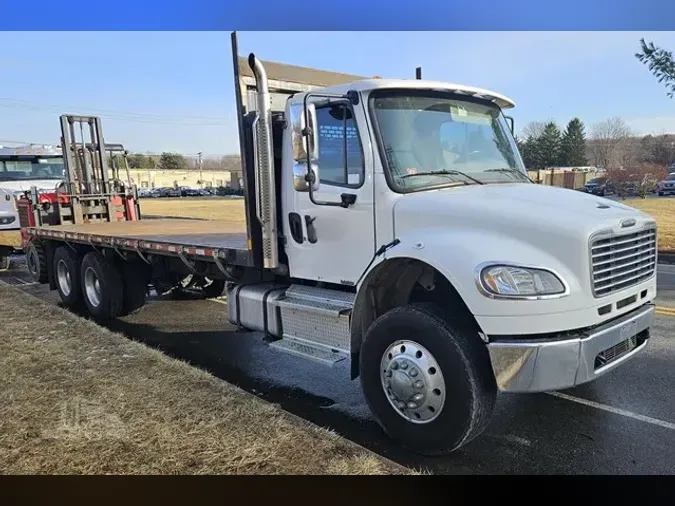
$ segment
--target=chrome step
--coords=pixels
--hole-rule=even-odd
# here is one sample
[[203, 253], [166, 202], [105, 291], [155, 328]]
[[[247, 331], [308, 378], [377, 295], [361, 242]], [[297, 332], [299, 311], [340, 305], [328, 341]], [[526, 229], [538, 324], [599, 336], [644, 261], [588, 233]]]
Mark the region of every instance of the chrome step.
[[347, 358], [346, 354], [331, 350], [315, 344], [289, 338], [284, 338], [270, 343], [269, 346], [279, 351], [320, 363], [324, 365], [331, 366]]
[[331, 350], [336, 350], [346, 355], [349, 354], [351, 338], [350, 329], [350, 316], [353, 305], [355, 294], [328, 289], [293, 285], [286, 290], [285, 295], [281, 297], [275, 302], [279, 308], [283, 331], [282, 337]]

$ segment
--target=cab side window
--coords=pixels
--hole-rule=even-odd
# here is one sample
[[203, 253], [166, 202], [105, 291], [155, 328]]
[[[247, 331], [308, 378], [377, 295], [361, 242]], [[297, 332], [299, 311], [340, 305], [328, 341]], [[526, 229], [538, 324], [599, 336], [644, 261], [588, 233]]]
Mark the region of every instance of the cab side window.
[[[343, 105], [322, 107], [316, 109], [319, 147], [319, 157], [318, 164], [321, 184], [358, 188], [363, 184], [365, 173], [362, 148], [355, 120], [351, 109]], [[346, 134], [346, 171], [345, 168], [345, 132]]]

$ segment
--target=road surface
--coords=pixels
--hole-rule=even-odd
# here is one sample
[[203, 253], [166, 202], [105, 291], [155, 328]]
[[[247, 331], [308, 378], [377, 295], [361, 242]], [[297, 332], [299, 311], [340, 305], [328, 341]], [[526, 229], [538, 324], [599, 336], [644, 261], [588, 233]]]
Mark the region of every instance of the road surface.
[[[500, 395], [491, 425], [479, 438], [449, 456], [426, 458], [402, 450], [385, 437], [370, 415], [357, 381], [350, 381], [348, 367], [341, 363], [330, 369], [276, 351], [264, 345], [259, 334], [234, 330], [227, 322], [225, 301], [204, 300], [153, 300], [137, 314], [112, 323], [109, 327], [168, 354], [185, 360], [313, 422], [333, 429], [352, 440], [403, 464], [443, 474], [675, 474], [675, 401], [672, 394], [675, 372], [675, 310], [660, 309], [652, 338], [646, 350], [620, 368], [589, 384], [559, 394]], [[659, 306], [675, 306], [675, 266], [658, 266]], [[21, 284], [23, 289], [43, 299], [58, 303], [58, 296], [41, 285]], [[27, 278], [24, 272], [15, 270], [1, 275], [0, 279], [17, 285]]]

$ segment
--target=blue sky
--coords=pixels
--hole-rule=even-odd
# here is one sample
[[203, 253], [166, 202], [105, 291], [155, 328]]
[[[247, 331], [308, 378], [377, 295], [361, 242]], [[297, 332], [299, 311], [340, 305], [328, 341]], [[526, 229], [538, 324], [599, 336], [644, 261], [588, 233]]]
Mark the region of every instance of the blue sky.
[[[229, 32], [0, 32], [0, 145], [9, 141], [57, 143], [59, 134], [58, 115], [64, 113], [93, 114], [102, 116], [106, 140], [123, 143], [132, 151], [226, 154], [238, 151], [230, 57]], [[534, 120], [556, 120], [562, 127], [571, 118], [578, 115], [587, 126], [611, 116], [622, 116], [637, 133], [675, 133], [675, 100], [667, 98], [665, 89], [634, 56], [641, 37], [675, 51], [675, 32], [239, 32], [240, 55], [254, 51], [262, 59], [369, 76], [412, 78], [416, 67], [421, 65], [425, 78], [472, 85], [499, 91], [515, 100], [517, 129]]]

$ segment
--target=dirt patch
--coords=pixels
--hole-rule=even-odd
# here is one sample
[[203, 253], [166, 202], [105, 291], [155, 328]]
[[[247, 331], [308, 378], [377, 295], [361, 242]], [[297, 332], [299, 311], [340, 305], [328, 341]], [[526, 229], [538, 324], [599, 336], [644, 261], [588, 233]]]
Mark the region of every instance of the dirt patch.
[[658, 246], [660, 251], [675, 252], [675, 199], [662, 197], [660, 198], [638, 199], [629, 199], [620, 202], [652, 215], [656, 219], [658, 226]]
[[4, 315], [0, 336], [0, 367], [3, 383], [0, 393], [0, 471], [4, 474], [334, 474], [407, 474], [411, 472], [376, 456], [332, 433], [295, 418], [282, 410], [204, 372], [35, 298], [13, 287], [0, 284], [0, 314]]
[[219, 198], [215, 197], [203, 198], [185, 197], [187, 198], [145, 198], [140, 200], [141, 213], [142, 217], [165, 217], [216, 220], [226, 220], [238, 223], [245, 224], [244, 199], [240, 198]]

